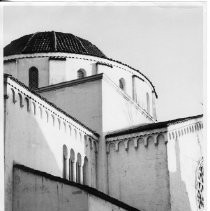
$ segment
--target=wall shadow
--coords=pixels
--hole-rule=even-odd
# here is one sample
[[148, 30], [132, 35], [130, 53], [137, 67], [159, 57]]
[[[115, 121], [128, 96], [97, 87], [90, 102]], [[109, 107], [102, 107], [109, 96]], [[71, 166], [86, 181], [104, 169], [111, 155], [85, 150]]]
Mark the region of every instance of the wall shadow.
[[180, 149], [179, 142], [176, 138], [175, 140], [175, 144], [176, 160], [176, 172], [172, 173], [173, 172], [169, 172], [170, 176], [170, 188], [173, 192], [173, 194], [171, 194], [171, 206], [173, 211], [190, 211], [192, 210], [190, 204], [189, 198], [185, 182], [182, 180], [181, 176], [181, 172], [180, 153]]

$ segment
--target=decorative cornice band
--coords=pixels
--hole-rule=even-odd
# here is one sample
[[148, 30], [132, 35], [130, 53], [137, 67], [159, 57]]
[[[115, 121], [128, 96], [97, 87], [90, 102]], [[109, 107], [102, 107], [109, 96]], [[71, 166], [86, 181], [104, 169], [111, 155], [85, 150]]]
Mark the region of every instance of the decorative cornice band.
[[[55, 122], [56, 117], [58, 124], [60, 130], [61, 128], [61, 124], [64, 129], [65, 129], [67, 124], [70, 127], [72, 127], [91, 137], [91, 139], [98, 141], [98, 137], [93, 133], [78, 123], [76, 122], [72, 119], [59, 111], [55, 110], [57, 109], [53, 107], [50, 107], [52, 106], [47, 104], [47, 102], [43, 101], [36, 96], [33, 96], [33, 94], [26, 90], [20, 87], [18, 88], [15, 83], [16, 82], [10, 81], [6, 82], [11, 88], [11, 95], [12, 101], [14, 104], [18, 102], [19, 99], [19, 104], [22, 109], [26, 104], [26, 109], [29, 113], [30, 112], [32, 111], [32, 107], [33, 105], [33, 112], [35, 116], [37, 112], [37, 109], [39, 109], [40, 118], [42, 118], [44, 113], [46, 117], [46, 121], [48, 122], [50, 117], [53, 121], [53, 126]], [[9, 92], [8, 95], [9, 97]]]
[[44, 53], [26, 54], [15, 55], [4, 57], [4, 61], [12, 59], [32, 58], [37, 57], [47, 57], [54, 56], [61, 57], [78, 59], [83, 60], [91, 61], [95, 62], [104, 61], [103, 63], [107, 64], [110, 66], [119, 68], [132, 73], [132, 74], [136, 74], [133, 72], [135, 72], [141, 75], [150, 85], [155, 93], [156, 98], [158, 98], [158, 96], [156, 92], [155, 87], [153, 84], [143, 73], [136, 69], [126, 64], [116, 60], [109, 58], [105, 58], [87, 55], [78, 54], [74, 53], [76, 54], [64, 53], [57, 52], [53, 53]]

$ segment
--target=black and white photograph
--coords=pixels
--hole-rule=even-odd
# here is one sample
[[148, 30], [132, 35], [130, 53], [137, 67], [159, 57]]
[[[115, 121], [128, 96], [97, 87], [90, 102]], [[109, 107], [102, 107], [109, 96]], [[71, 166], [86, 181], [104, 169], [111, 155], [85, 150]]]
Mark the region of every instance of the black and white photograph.
[[2, 17], [2, 95], [3, 135], [1, 146], [1, 170], [2, 180], [0, 205], [7, 211], [202, 211], [206, 210], [206, 156], [207, 152], [206, 129], [206, 2], [81, 2], [34, 2], [6, 3], [1, 5]]

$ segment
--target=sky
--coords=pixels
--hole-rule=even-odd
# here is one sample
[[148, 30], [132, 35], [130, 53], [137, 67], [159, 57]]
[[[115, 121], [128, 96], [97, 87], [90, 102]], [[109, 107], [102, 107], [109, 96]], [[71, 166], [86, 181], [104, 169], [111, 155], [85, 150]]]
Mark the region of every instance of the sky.
[[5, 6], [3, 12], [3, 25], [4, 45], [8, 44], [13, 40], [25, 35], [41, 31], [55, 31], [71, 33], [80, 37], [88, 40], [97, 46], [107, 57], [115, 59], [127, 64], [139, 70], [149, 78], [155, 86], [158, 97], [156, 104], [158, 121], [162, 121], [194, 115], [203, 113], [203, 53], [204, 49], [203, 30], [203, 9], [202, 4], [194, 5], [188, 3], [188, 5], [168, 3], [167, 5], [154, 3], [149, 6], [138, 4], [138, 6], [122, 6], [118, 5], [98, 6], [74, 6], [65, 4], [67, 6]]

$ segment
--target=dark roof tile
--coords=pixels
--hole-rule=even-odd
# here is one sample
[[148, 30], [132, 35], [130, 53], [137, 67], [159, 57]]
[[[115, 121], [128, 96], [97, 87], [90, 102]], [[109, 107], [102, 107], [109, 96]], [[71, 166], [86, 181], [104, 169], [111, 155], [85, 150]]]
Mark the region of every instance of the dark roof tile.
[[94, 45], [90, 42], [84, 39], [78, 37], [72, 34], [68, 33], [56, 32], [52, 31], [50, 32], [39, 32], [32, 34], [27, 35], [13, 41], [8, 45], [4, 48], [4, 56], [7, 56], [21, 54], [41, 53], [52, 52], [56, 52], [71, 53], [88, 55], [95, 56], [103, 58], [106, 58], [102, 51], [101, 51]]

